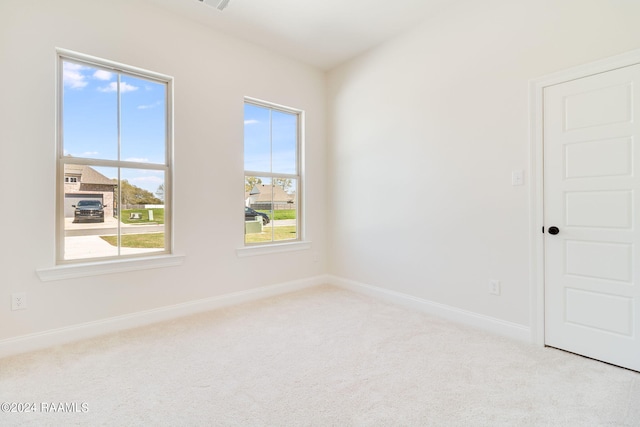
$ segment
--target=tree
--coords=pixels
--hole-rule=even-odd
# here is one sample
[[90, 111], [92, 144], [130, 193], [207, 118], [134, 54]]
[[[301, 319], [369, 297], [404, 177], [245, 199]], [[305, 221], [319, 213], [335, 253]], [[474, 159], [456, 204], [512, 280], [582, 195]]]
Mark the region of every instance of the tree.
[[163, 202], [154, 196], [150, 191], [146, 190], [129, 183], [127, 180], [122, 180], [121, 183], [120, 188], [122, 204], [125, 205], [157, 204], [161, 204]]
[[165, 193], [164, 184], [160, 184], [158, 188], [155, 193], [158, 198], [163, 201], [164, 201], [164, 197]]
[[245, 176], [245, 192], [251, 192], [254, 186], [262, 184], [262, 180], [260, 178], [252, 176]]
[[288, 178], [273, 178], [273, 185], [275, 185], [279, 186], [284, 189], [287, 193], [293, 183], [292, 179]]

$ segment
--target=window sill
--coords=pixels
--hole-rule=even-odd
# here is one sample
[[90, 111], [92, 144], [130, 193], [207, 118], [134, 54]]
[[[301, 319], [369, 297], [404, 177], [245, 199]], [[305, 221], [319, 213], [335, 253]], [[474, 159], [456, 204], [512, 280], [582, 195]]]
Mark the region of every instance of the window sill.
[[36, 272], [42, 282], [51, 281], [116, 273], [167, 267], [181, 265], [184, 261], [185, 255], [164, 255], [151, 257], [123, 259], [77, 264], [71, 264], [59, 265], [54, 267], [37, 269]]
[[305, 250], [311, 249], [312, 244], [308, 241], [302, 242], [285, 243], [264, 245], [250, 246], [239, 248], [236, 251], [238, 257], [243, 257], [263, 255], [277, 253]]

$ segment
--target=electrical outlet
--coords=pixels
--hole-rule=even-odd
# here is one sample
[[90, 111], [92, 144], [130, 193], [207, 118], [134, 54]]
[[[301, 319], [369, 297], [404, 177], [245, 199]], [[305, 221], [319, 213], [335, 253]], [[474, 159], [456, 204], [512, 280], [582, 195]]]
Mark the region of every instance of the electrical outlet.
[[496, 280], [490, 280], [490, 282], [489, 293], [493, 295], [500, 295], [501, 291], [501, 285], [500, 281]]
[[22, 310], [27, 308], [26, 292], [21, 292], [19, 293], [15, 293], [11, 294], [12, 310]]

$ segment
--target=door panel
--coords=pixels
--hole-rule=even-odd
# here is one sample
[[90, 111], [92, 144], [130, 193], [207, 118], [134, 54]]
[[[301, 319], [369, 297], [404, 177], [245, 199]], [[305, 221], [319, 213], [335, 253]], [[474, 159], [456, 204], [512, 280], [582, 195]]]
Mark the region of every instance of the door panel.
[[632, 195], [631, 191], [617, 191], [596, 191], [566, 192], [564, 196], [565, 198], [566, 225], [570, 226], [585, 227], [612, 228], [630, 228], [632, 216]]
[[[633, 310], [632, 300], [628, 298], [568, 288], [566, 294], [566, 321], [583, 327], [594, 328], [596, 333], [602, 331], [609, 332], [613, 332], [627, 336], [631, 335], [632, 330]], [[601, 309], [594, 311], [588, 309], [595, 306]]]
[[565, 124], [564, 129], [568, 131], [612, 124], [621, 123], [629, 123], [632, 119], [632, 84], [628, 81], [627, 83], [610, 87], [586, 88], [585, 92], [572, 93], [564, 97], [565, 109]]
[[613, 280], [617, 281], [630, 282], [632, 278], [632, 245], [620, 243], [609, 243], [565, 240], [565, 244], [566, 264], [565, 273], [569, 275], [579, 276], [587, 278]]
[[640, 107], [640, 95], [637, 88], [640, 84], [640, 64], [544, 88], [544, 221], [546, 227], [555, 226], [561, 230], [557, 235], [545, 234], [545, 344], [632, 369], [640, 370], [640, 288], [638, 276], [640, 265], [638, 249], [640, 240], [640, 180], [635, 169], [640, 162], [640, 152], [637, 142], [640, 135]]
[[[588, 141], [565, 145], [565, 158], [566, 162], [565, 175], [566, 178], [609, 177], [622, 176], [629, 176], [632, 172], [632, 165], [631, 161], [632, 157], [632, 138], [621, 138], [617, 139], [600, 141]], [[595, 163], [592, 159], [598, 159]]]

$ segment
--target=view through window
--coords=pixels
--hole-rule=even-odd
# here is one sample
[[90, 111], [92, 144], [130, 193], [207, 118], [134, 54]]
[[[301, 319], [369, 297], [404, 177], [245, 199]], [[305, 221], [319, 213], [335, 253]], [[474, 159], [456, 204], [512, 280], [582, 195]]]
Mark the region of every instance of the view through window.
[[256, 101], [246, 101], [244, 112], [244, 156], [245, 178], [245, 244], [269, 243], [299, 240], [301, 187], [299, 170], [301, 114], [299, 111]]
[[58, 222], [60, 226], [58, 248], [58, 262], [166, 253], [170, 251], [168, 221], [170, 216], [168, 198], [171, 169], [170, 146], [170, 78], [97, 59], [59, 53], [60, 78], [58, 164]]

